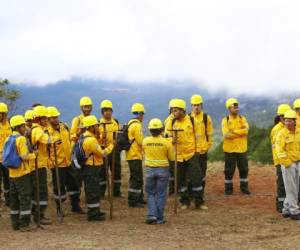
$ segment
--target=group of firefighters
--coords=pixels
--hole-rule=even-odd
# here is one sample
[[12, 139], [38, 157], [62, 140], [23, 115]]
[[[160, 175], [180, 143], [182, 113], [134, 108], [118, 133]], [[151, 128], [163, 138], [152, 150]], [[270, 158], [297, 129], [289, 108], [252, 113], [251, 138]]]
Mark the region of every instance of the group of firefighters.
[[[121, 152], [123, 148], [118, 145], [118, 137], [122, 137], [123, 141], [127, 138], [129, 144], [125, 151], [130, 173], [128, 192], [128, 207], [148, 207], [147, 224], [164, 224], [164, 210], [168, 194], [175, 194], [175, 213], [177, 209], [177, 192], [180, 198], [181, 209], [188, 209], [193, 201], [196, 209], [207, 210], [204, 200], [205, 182], [207, 166], [207, 154], [213, 143], [213, 125], [211, 117], [203, 111], [203, 98], [199, 95], [193, 95], [190, 100], [191, 112], [187, 112], [186, 102], [182, 99], [172, 99], [169, 103], [169, 115], [164, 122], [156, 118], [151, 120], [148, 125], [150, 135], [144, 138], [142, 125], [146, 108], [140, 103], [134, 103], [131, 108], [131, 118], [123, 128], [113, 114], [113, 103], [109, 100], [103, 100], [100, 105], [102, 118], [98, 119], [92, 114], [93, 103], [91, 98], [85, 96], [80, 99], [81, 114], [74, 118], [70, 129], [59, 120], [60, 112], [55, 106], [46, 107], [37, 103], [23, 115], [17, 115], [7, 119], [8, 108], [5, 103], [0, 103], [0, 156], [11, 136], [15, 138], [16, 150], [21, 160], [20, 166], [14, 169], [1, 163], [0, 167], [5, 204], [10, 207], [11, 221], [13, 230], [28, 231], [34, 229], [31, 219], [38, 225], [49, 225], [52, 221], [45, 216], [48, 199], [47, 170], [51, 169], [54, 198], [56, 202], [58, 217], [63, 218], [62, 205], [69, 195], [72, 212], [84, 214], [80, 200], [81, 190], [84, 189], [87, 209], [87, 220], [92, 221], [101, 221], [105, 219], [105, 213], [100, 210], [100, 202], [107, 192], [109, 197], [122, 197], [121, 188]], [[294, 106], [299, 115], [285, 104], [279, 106], [275, 125], [271, 134], [274, 162], [277, 168], [278, 186], [277, 208], [284, 216], [299, 220], [298, 200], [300, 169], [300, 135], [295, 123], [300, 114], [300, 100], [297, 99]], [[237, 165], [240, 177], [240, 191], [249, 196], [248, 179], [247, 141], [249, 127], [246, 117], [239, 114], [239, 102], [233, 97], [225, 102], [229, 114], [222, 119], [223, 147], [225, 158], [225, 195], [233, 194], [233, 176]], [[73, 159], [74, 149], [76, 145], [85, 153], [84, 168], [75, 169]], [[147, 203], [144, 198], [144, 181], [143, 159], [144, 159]]]

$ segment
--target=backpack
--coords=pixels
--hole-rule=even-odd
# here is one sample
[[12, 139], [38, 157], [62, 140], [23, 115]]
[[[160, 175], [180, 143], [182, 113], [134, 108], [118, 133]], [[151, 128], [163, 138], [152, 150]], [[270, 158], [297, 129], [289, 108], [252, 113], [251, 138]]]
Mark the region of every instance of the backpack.
[[117, 146], [120, 151], [124, 150], [128, 151], [129, 150], [131, 146], [134, 141], [134, 140], [130, 142], [128, 135], [128, 131], [130, 126], [133, 124], [139, 122], [137, 121], [133, 121], [129, 123], [122, 126], [122, 128], [117, 138]]
[[19, 155], [17, 151], [16, 143], [16, 139], [21, 135], [11, 135], [6, 142], [4, 146], [3, 153], [2, 158], [3, 156], [3, 161], [2, 165], [6, 168], [11, 168], [15, 169], [19, 168], [22, 162], [22, 158]]
[[83, 148], [83, 143], [86, 138], [91, 136], [80, 136], [79, 140], [76, 142], [73, 148], [71, 156], [72, 167], [75, 169], [83, 169], [84, 166], [87, 160], [90, 156], [91, 155], [87, 156], [86, 155]]

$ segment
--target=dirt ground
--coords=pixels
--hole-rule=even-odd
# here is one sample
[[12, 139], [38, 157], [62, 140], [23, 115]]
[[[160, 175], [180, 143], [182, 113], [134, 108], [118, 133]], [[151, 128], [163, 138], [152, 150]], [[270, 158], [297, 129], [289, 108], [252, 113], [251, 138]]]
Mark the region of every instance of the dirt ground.
[[[58, 223], [55, 216], [54, 205], [52, 200], [47, 212], [52, 219], [54, 224], [30, 233], [13, 232], [10, 227], [9, 210], [2, 204], [0, 205], [2, 217], [0, 219], [0, 249], [222, 249], [300, 249], [300, 222], [281, 218], [275, 210], [275, 172], [272, 166], [265, 166], [251, 165], [249, 179], [252, 196], [242, 195], [239, 190], [237, 173], [235, 179], [234, 196], [224, 197], [224, 186], [223, 167], [222, 163], [209, 164], [206, 198], [209, 210], [205, 211], [195, 210], [192, 206], [189, 210], [180, 211], [176, 217], [173, 213], [173, 207], [174, 201], [173, 196], [169, 198], [166, 211], [166, 217], [167, 223], [163, 225], [148, 225], [144, 223], [146, 215], [146, 208], [128, 208], [126, 197], [115, 200], [115, 208], [114, 219], [103, 222], [87, 222], [85, 215], [74, 215], [69, 211], [69, 203], [65, 204], [66, 215], [62, 224]], [[103, 200], [102, 205], [103, 211], [109, 212], [108, 202]], [[123, 178], [127, 180], [127, 169], [125, 165]], [[123, 193], [126, 194], [127, 185], [123, 185]]]

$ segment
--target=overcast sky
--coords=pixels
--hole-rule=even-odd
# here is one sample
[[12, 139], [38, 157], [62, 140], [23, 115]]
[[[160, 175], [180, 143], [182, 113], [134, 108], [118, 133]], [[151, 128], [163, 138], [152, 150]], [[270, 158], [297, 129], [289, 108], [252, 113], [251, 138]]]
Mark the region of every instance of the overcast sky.
[[105, 0], [25, 0], [0, 0], [1, 13], [0, 18], [0, 77], [8, 78], [14, 82], [26, 81], [35, 84], [44, 84], [76, 76], [128, 81], [137, 84], [153, 81], [162, 82], [176, 80], [186, 80], [213, 89], [225, 88], [229, 91], [248, 93], [260, 93], [279, 92], [285, 90], [300, 90], [300, 71], [299, 67], [300, 55], [300, 1], [278, 0], [218, 0]]

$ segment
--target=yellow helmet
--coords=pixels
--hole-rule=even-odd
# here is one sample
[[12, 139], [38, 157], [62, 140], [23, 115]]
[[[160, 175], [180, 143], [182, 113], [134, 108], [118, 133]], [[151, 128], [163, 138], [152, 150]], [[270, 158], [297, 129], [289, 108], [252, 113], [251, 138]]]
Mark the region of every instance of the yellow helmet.
[[225, 105], [227, 109], [234, 104], [239, 104], [238, 100], [235, 98], [229, 98], [228, 100], [227, 98], [226, 104], [227, 105]]
[[82, 106], [93, 105], [92, 101], [90, 97], [85, 96], [81, 98], [80, 101], [80, 106]]
[[21, 115], [17, 115], [13, 116], [10, 120], [10, 125], [11, 127], [15, 127], [25, 124], [25, 120], [23, 116]]
[[140, 103], [136, 103], [132, 105], [131, 110], [132, 113], [145, 113], [145, 111], [144, 106]]
[[27, 110], [25, 113], [25, 120], [27, 121], [28, 120], [32, 120], [34, 116], [34, 111], [32, 110]]
[[97, 119], [94, 115], [89, 115], [91, 116], [87, 116], [83, 118], [83, 127], [85, 128], [93, 126], [99, 124], [99, 123]]
[[284, 114], [284, 118], [287, 119], [296, 119], [297, 117], [297, 113], [293, 110], [287, 110]]
[[56, 107], [52, 106], [48, 106], [50, 107], [47, 107], [47, 114], [48, 118], [52, 117], [56, 117], [60, 116], [60, 112], [58, 111]]
[[2, 102], [0, 104], [0, 113], [8, 113], [8, 108], [6, 104]]
[[109, 100], [103, 100], [100, 105], [100, 109], [107, 108], [113, 109], [113, 105], [111, 101]]
[[171, 108], [180, 108], [184, 110], [186, 110], [186, 102], [182, 99], [174, 99], [174, 100], [171, 104]]
[[293, 108], [296, 109], [296, 108], [300, 108], [300, 98], [299, 98], [295, 100], [293, 104]]
[[33, 111], [34, 113], [34, 117], [47, 117], [48, 114], [47, 109], [45, 106], [40, 106], [42, 105], [34, 107]]
[[199, 95], [195, 95], [191, 96], [191, 97], [190, 101], [192, 105], [196, 105], [204, 103], [203, 102], [203, 100], [201, 96]]
[[278, 106], [277, 113], [279, 115], [284, 115], [286, 111], [291, 110], [291, 109], [290, 105], [286, 104], [281, 104]]
[[176, 103], [176, 100], [179, 100], [174, 98], [170, 100], [169, 103], [169, 109], [171, 109], [175, 100]]
[[163, 124], [161, 120], [157, 118], [153, 118], [155, 119], [151, 119], [148, 126], [148, 129], [161, 129], [163, 128]]

